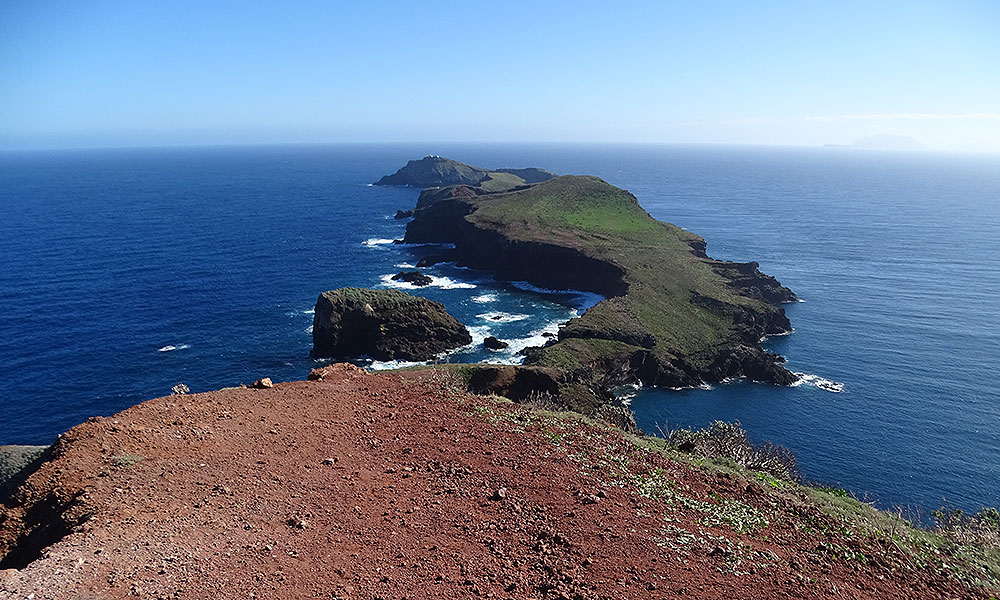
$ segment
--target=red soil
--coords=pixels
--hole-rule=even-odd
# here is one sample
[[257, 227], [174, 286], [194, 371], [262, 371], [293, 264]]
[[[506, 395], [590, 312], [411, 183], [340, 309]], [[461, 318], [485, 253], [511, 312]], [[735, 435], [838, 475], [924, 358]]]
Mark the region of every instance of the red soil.
[[[543, 420], [519, 407], [457, 392], [428, 373], [369, 375], [349, 365], [329, 366], [322, 381], [282, 383], [270, 389], [237, 389], [151, 400], [110, 418], [92, 419], [63, 435], [56, 458], [42, 467], [0, 511], [0, 553], [13, 548], [14, 569], [0, 571], [0, 598], [290, 598], [757, 598], [975, 598], [977, 594], [955, 581], [918, 567], [892, 545], [840, 532], [835, 521], [795, 494], [775, 495], [760, 483], [697, 469], [638, 448], [616, 431], [572, 421]], [[725, 523], [705, 524], [705, 512], [644, 497], [624, 473], [649, 474], [651, 470], [689, 497], [715, 505], [734, 498], [768, 520], [766, 524], [745, 535]], [[70, 531], [35, 558], [22, 540], [33, 528], [33, 518], [53, 527], [65, 522]], [[848, 560], [826, 548], [850, 548], [867, 560]]]

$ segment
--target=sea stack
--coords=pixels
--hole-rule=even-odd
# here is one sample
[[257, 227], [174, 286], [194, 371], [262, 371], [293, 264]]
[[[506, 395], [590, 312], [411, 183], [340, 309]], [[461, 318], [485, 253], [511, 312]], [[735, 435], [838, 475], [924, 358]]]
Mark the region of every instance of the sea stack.
[[315, 306], [312, 357], [348, 358], [366, 356], [379, 360], [396, 360], [419, 361], [430, 360], [442, 352], [469, 344], [473, 340], [466, 327], [446, 311], [442, 304], [395, 290], [377, 290], [358, 288], [343, 288], [321, 293]]

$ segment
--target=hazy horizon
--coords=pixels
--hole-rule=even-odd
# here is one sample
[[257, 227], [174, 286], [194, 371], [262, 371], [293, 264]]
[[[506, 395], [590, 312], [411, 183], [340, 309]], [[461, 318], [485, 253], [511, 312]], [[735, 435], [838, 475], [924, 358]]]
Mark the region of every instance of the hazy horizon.
[[890, 3], [846, 2], [831, 6], [718, 2], [688, 6], [635, 3], [613, 7], [590, 3], [510, 3], [499, 9], [454, 3], [419, 6], [395, 2], [345, 8], [318, 2], [295, 2], [278, 7], [260, 2], [226, 4], [105, 2], [71, 5], [45, 1], [0, 7], [0, 149], [31, 149], [315, 143], [635, 143], [803, 146], [850, 145], [870, 135], [903, 135], [934, 151], [1000, 152], [1000, 38], [1000, 4], [971, 1], [909, 3], [903, 12]]

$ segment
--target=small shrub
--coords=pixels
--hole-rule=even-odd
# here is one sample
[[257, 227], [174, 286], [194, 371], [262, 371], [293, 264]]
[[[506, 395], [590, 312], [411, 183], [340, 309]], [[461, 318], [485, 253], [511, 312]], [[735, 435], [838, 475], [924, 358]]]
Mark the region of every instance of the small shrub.
[[112, 462], [119, 467], [129, 467], [145, 459], [142, 455], [126, 453], [127, 454], [122, 454], [112, 457]]
[[536, 391], [532, 391], [523, 399], [519, 403], [523, 405], [538, 410], [553, 412], [558, 412], [565, 411], [566, 407], [560, 402], [556, 396], [548, 392]]
[[679, 451], [696, 454], [708, 458], [730, 460], [746, 468], [757, 471], [762, 471], [780, 479], [795, 480], [798, 476], [797, 464], [794, 454], [786, 448], [767, 442], [757, 445], [750, 442], [745, 431], [738, 421], [734, 422], [713, 421], [707, 429], [676, 429], [670, 432], [667, 438], [669, 446]]
[[975, 514], [969, 514], [960, 509], [955, 509], [946, 505], [930, 513], [935, 523], [934, 528], [935, 532], [959, 544], [974, 545], [984, 547], [1000, 548], [1000, 510], [991, 507], [984, 508]]

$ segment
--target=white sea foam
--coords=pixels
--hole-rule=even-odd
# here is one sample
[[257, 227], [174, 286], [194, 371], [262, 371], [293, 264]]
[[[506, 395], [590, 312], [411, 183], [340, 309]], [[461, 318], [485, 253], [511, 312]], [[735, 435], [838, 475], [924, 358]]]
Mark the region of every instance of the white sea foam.
[[176, 346], [174, 345], [167, 345], [162, 347], [157, 350], [160, 352], [167, 352], [186, 349], [191, 346], [187, 344], [181, 344]]
[[[710, 391], [714, 389], [712, 385], [704, 382], [700, 384], [695, 386], [683, 386], [669, 387], [670, 390], [675, 391], [681, 391], [693, 389], [703, 390], [706, 391]], [[730, 383], [737, 380], [734, 378], [727, 378], [722, 381], [723, 384]]]
[[432, 281], [426, 286], [418, 286], [412, 283], [403, 281], [396, 281], [392, 279], [394, 274], [387, 274], [379, 277], [383, 285], [391, 288], [411, 290], [426, 287], [435, 287], [443, 289], [475, 289], [477, 286], [471, 283], [455, 281], [447, 277], [430, 276]]
[[[526, 337], [507, 340], [509, 347], [503, 350], [506, 353], [516, 357], [518, 353], [526, 348], [539, 346], [543, 346], [557, 335], [564, 320], [554, 320], [543, 327], [529, 332]], [[519, 357], [518, 363], [523, 361], [523, 357]]]
[[763, 343], [768, 339], [772, 337], [782, 337], [790, 335], [794, 332], [794, 329], [786, 332], [768, 334], [761, 337], [758, 343]]
[[472, 342], [464, 348], [466, 349], [480, 346], [485, 340], [485, 339], [491, 335], [491, 328], [486, 325], [479, 325], [477, 326], [469, 326], [467, 328], [472, 338]]
[[844, 384], [823, 378], [819, 376], [803, 373], [795, 372], [794, 374], [798, 377], [797, 381], [791, 384], [794, 387], [805, 385], [817, 388], [826, 391], [837, 393], [842, 392], [844, 388]]
[[476, 315], [479, 319], [500, 323], [507, 323], [519, 321], [529, 318], [530, 315], [524, 314], [515, 314], [498, 311], [493, 312], [489, 312]]
[[369, 238], [362, 242], [362, 245], [375, 248], [386, 245], [392, 244], [397, 240], [386, 238]]
[[307, 333], [311, 334], [313, 331], [313, 325], [309, 325], [305, 330]]
[[620, 386], [614, 389], [612, 392], [615, 398], [625, 407], [629, 407], [638, 393], [643, 387], [641, 383], [635, 383]]
[[313, 308], [306, 310], [302, 311], [302, 314], [314, 314], [315, 312], [315, 308]]
[[498, 296], [495, 294], [481, 294], [471, 298], [471, 301], [481, 304], [489, 303], [494, 302], [498, 300]]
[[517, 288], [527, 291], [544, 294], [569, 294], [575, 296], [575, 300], [572, 304], [576, 311], [576, 315], [578, 316], [601, 301], [606, 298], [602, 295], [592, 292], [569, 289], [562, 290], [543, 288], [536, 286], [525, 281], [511, 281], [510, 284]]
[[399, 263], [395, 265], [395, 267], [403, 269], [413, 269], [417, 268], [416, 265], [404, 262], [403, 263]]
[[376, 371], [397, 369], [415, 366], [427, 365], [430, 362], [424, 361], [406, 361], [402, 360], [382, 361], [371, 360], [373, 361], [367, 365], [367, 368]]

